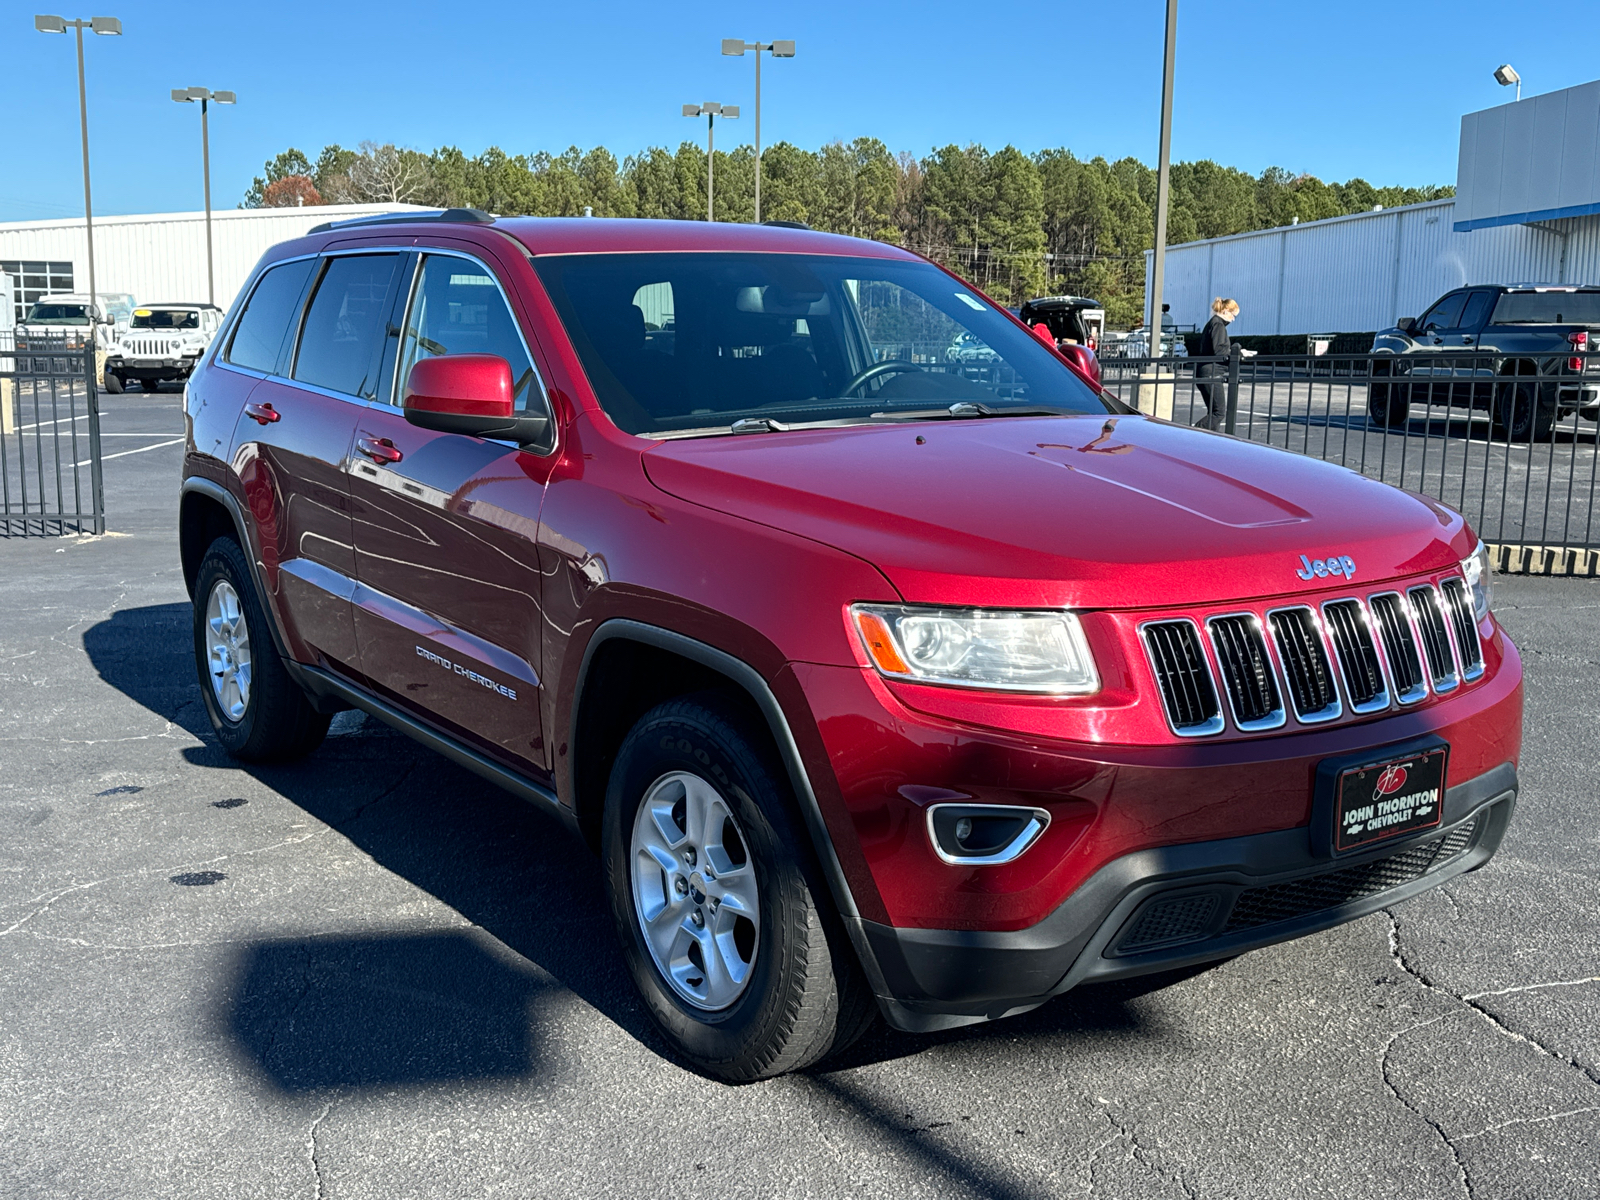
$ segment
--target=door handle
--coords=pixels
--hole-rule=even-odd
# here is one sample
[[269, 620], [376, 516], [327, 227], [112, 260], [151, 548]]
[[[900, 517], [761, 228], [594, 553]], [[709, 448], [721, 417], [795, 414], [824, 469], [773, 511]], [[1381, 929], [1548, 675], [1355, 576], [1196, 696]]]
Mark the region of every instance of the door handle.
[[270, 403], [255, 404], [247, 403], [244, 407], [245, 414], [262, 426], [279, 421], [282, 414], [275, 410]]
[[372, 438], [363, 436], [357, 439], [357, 448], [359, 452], [376, 462], [385, 464], [399, 462], [403, 457], [403, 453], [387, 438]]

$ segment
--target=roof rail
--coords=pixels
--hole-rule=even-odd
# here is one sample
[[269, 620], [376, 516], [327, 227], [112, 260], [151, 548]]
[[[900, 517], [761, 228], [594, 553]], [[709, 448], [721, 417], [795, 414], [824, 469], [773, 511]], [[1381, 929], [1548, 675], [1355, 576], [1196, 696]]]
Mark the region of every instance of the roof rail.
[[786, 228], [804, 230], [810, 230], [811, 226], [805, 222], [789, 220], [768, 219], [761, 222], [762, 225], [767, 226]]
[[356, 227], [404, 223], [433, 222], [475, 224], [493, 224], [496, 217], [475, 208], [451, 208], [438, 211], [414, 213], [395, 213], [353, 218], [319, 224], [308, 231], [308, 235]]

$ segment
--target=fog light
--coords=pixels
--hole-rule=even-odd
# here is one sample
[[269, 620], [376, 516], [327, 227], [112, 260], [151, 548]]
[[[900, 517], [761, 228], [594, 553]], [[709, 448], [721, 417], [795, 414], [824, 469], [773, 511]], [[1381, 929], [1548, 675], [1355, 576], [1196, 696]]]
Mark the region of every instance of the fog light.
[[938, 856], [947, 863], [971, 866], [997, 865], [1014, 861], [1031, 847], [1050, 823], [1047, 810], [1015, 806], [938, 804], [928, 808], [929, 837]]

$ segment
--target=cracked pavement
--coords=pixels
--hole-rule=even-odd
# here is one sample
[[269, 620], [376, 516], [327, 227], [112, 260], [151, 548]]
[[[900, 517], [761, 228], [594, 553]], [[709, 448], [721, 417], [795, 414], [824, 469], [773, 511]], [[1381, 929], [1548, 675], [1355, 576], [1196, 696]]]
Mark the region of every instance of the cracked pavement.
[[[757, 1197], [1600, 1197], [1600, 871], [1593, 803], [1600, 777], [1600, 581], [1497, 578], [1497, 609], [1526, 657], [1529, 711], [1520, 806], [1500, 855], [1486, 868], [1382, 914], [1180, 978], [1085, 988], [1022, 1018], [929, 1038], [874, 1032], [843, 1063], [742, 1089], [705, 1082], [667, 1058], [632, 993], [615, 947], [596, 860], [539, 813], [374, 722], [344, 713], [321, 751], [295, 767], [244, 770], [218, 751], [198, 702], [174, 528], [177, 446], [107, 463], [110, 538], [0, 541], [0, 1142], [0, 1197]], [[170, 438], [182, 415], [174, 395], [106, 397], [107, 429]]]

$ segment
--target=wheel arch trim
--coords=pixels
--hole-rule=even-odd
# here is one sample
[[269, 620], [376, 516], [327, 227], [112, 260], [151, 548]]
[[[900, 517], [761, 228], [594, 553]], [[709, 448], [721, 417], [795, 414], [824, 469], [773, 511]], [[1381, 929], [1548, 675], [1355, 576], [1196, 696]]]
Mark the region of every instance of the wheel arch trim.
[[294, 670], [294, 664], [278, 621], [278, 616], [269, 591], [265, 588], [247, 531], [249, 527], [240, 502], [234, 494], [217, 482], [196, 476], [190, 476], [183, 481], [180, 491], [180, 554], [182, 541], [182, 509], [189, 496], [198, 495], [219, 504], [228, 514], [252, 577], [252, 582], [256, 588], [276, 652]]

